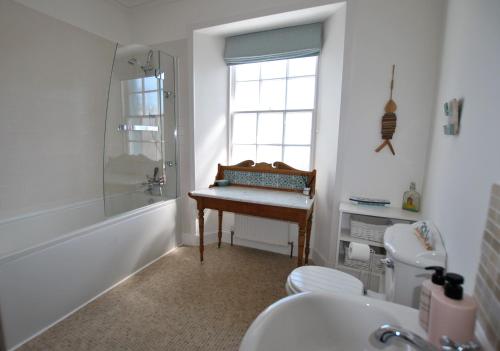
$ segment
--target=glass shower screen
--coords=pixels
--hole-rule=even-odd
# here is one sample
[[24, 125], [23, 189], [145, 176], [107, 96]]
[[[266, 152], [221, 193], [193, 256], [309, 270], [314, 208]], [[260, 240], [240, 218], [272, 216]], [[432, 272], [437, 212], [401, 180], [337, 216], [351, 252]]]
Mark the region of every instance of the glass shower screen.
[[175, 82], [175, 63], [174, 58], [162, 52], [145, 47], [133, 46], [131, 47], [118, 47], [116, 54], [111, 77], [106, 120], [103, 162], [103, 186], [105, 215], [111, 216], [138, 208], [177, 196], [176, 137]]

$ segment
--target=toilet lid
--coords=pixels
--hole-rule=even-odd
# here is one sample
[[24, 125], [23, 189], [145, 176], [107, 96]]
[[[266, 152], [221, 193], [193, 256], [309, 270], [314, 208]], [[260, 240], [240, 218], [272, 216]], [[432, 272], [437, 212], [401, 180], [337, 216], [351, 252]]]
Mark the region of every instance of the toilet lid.
[[288, 283], [291, 289], [297, 292], [304, 292], [308, 291], [315, 292], [326, 292], [335, 294], [340, 293], [363, 295], [363, 285], [361, 281], [353, 276], [335, 269], [325, 267], [313, 266], [304, 266], [294, 269], [288, 278]]

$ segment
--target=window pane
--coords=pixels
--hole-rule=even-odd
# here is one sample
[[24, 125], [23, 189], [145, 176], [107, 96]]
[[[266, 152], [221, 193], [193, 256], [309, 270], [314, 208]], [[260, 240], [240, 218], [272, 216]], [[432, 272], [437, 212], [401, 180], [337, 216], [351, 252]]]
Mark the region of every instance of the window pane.
[[314, 109], [315, 87], [315, 77], [310, 77], [292, 78], [288, 80], [287, 105], [287, 109]]
[[142, 79], [141, 78], [137, 79], [127, 80], [127, 88], [129, 92], [140, 92], [142, 89]]
[[236, 82], [235, 87], [235, 93], [234, 104], [235, 110], [254, 110], [258, 109], [259, 101], [259, 81], [253, 82]]
[[250, 64], [246, 64], [236, 65], [234, 67], [234, 72], [236, 81], [240, 81], [257, 80], [259, 79], [259, 74], [260, 64], [258, 63], [254, 63]]
[[159, 106], [158, 93], [156, 92], [152, 92], [148, 93], [145, 93], [144, 96], [145, 100], [144, 113], [146, 115], [159, 115]]
[[286, 77], [286, 67], [287, 61], [285, 60], [278, 60], [276, 61], [270, 61], [261, 63], [261, 79], [282, 78]]
[[275, 79], [273, 80], [265, 80], [261, 82], [260, 101], [260, 108], [263, 110], [281, 110], [285, 108], [285, 103], [286, 79]]
[[282, 159], [282, 148], [283, 147], [279, 146], [258, 145], [257, 148], [257, 162], [262, 162], [273, 163], [276, 161], [281, 161]]
[[233, 115], [232, 138], [232, 142], [236, 144], [256, 144], [256, 121], [257, 115], [254, 113], [241, 113]]
[[142, 96], [142, 94], [132, 94], [130, 95], [129, 96], [129, 115], [136, 116], [143, 115]]
[[259, 116], [258, 126], [257, 143], [262, 144], [282, 144], [283, 122], [283, 113], [260, 113]]
[[286, 114], [285, 129], [285, 137], [284, 144], [311, 144], [312, 113], [313, 112], [289, 112]]
[[293, 59], [289, 60], [289, 71], [288, 75], [289, 77], [309, 75], [315, 75], [316, 73], [317, 56], [313, 56], [315, 57], [310, 57]]
[[256, 146], [254, 145], [233, 145], [231, 159], [231, 163], [233, 164], [241, 162], [247, 160], [255, 160], [256, 158]]
[[284, 153], [284, 162], [289, 165], [295, 168], [303, 170], [310, 170], [310, 147], [302, 146], [285, 146]]
[[158, 90], [158, 79], [155, 77], [148, 77], [144, 78], [144, 90]]

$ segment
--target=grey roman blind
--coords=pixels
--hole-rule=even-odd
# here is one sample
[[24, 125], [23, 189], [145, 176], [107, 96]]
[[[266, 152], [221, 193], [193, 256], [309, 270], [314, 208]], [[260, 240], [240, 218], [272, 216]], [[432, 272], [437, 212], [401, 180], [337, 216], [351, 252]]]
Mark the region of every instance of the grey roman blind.
[[226, 38], [224, 59], [228, 65], [232, 65], [295, 58], [319, 55], [322, 44], [322, 23], [314, 23], [312, 24], [302, 25], [272, 30], [234, 36]]

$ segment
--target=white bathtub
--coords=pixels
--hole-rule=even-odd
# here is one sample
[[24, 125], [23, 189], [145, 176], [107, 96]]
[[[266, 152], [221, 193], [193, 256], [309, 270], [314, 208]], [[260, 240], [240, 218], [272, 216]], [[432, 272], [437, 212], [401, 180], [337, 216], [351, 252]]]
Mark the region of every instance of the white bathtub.
[[155, 204], [106, 219], [103, 214], [103, 203], [101, 199], [81, 203], [0, 222], [0, 349], [12, 350], [67, 316], [129, 276], [176, 247], [178, 234], [178, 199]]

